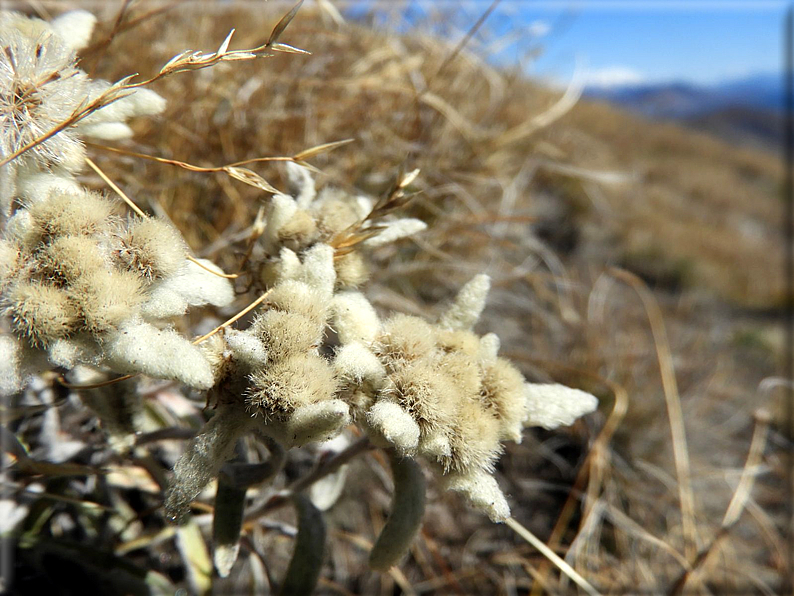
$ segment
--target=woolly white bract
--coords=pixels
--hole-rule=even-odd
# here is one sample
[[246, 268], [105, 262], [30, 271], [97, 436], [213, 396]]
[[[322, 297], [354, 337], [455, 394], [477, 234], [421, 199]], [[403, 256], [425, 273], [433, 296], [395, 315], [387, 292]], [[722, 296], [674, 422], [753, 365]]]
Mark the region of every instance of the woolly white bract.
[[558, 384], [535, 384], [527, 383], [525, 389], [527, 416], [525, 424], [529, 426], [539, 426], [547, 429], [551, 429], [572, 424], [577, 418], [593, 412], [598, 407], [598, 400], [592, 395], [583, 391]]
[[209, 389], [213, 384], [213, 378], [209, 364], [198, 349], [173, 330], [167, 329], [162, 330], [142, 321], [131, 320], [109, 336], [107, 351], [107, 364], [116, 371], [124, 373], [142, 373], [157, 378], [178, 380], [199, 389]]

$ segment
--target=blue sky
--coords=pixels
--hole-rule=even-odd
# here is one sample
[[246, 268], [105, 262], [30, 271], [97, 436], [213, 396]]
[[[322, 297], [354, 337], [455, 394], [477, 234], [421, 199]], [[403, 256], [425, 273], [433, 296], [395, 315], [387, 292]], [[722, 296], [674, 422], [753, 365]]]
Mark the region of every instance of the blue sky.
[[706, 2], [677, 3], [669, 2], [643, 2], [515, 3], [522, 23], [548, 23], [551, 27], [542, 40], [544, 52], [530, 68], [531, 72], [563, 79], [570, 77], [578, 60], [591, 83], [607, 85], [628, 82], [657, 82], [679, 80], [701, 84], [709, 84], [746, 77], [753, 74], [782, 72], [784, 18], [786, 3], [757, 1], [752, 3]]
[[[481, 40], [487, 40], [488, 30], [497, 37], [506, 33], [514, 33], [516, 42], [498, 53], [500, 63], [514, 64], [530, 49], [539, 50], [539, 56], [523, 63], [528, 72], [564, 84], [571, 78], [578, 63], [589, 83], [606, 85], [628, 83], [682, 81], [705, 85], [742, 78], [749, 75], [782, 72], [784, 15], [790, 3], [773, 0], [737, 1], [719, 0], [650, 1], [628, 0], [598, 1], [503, 0], [487, 20]], [[489, 5], [490, 1], [436, 0], [403, 3], [412, 7], [411, 23], [421, 24], [434, 9], [453, 7], [450, 18], [438, 27], [447, 28], [459, 37]], [[383, 7], [389, 4], [375, 0], [366, 0], [356, 4]]]

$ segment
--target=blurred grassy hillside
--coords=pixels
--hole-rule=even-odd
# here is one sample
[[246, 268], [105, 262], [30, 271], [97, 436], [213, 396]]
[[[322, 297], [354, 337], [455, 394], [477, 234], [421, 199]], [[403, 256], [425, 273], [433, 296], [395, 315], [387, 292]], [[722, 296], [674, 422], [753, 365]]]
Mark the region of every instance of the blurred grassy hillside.
[[[784, 302], [782, 169], [778, 155], [738, 148], [678, 126], [647, 122], [604, 105], [575, 102], [512, 71], [495, 69], [474, 51], [420, 33], [401, 35], [334, 20], [329, 11], [307, 3], [281, 39], [312, 54], [284, 55], [172, 76], [154, 87], [170, 103], [164, 116], [136, 123], [137, 135], [122, 149], [208, 167], [266, 156], [292, 155], [312, 146], [348, 138], [354, 142], [309, 160], [323, 172], [317, 182], [378, 194], [390, 185], [400, 169], [420, 168], [417, 196], [407, 209], [431, 224], [427, 233], [381, 254], [369, 293], [380, 308], [430, 314], [475, 272], [489, 272], [496, 285], [479, 330], [499, 333], [503, 348], [530, 380], [561, 382], [591, 391], [602, 400], [598, 413], [560, 432], [528, 431], [523, 444], [510, 446], [497, 471], [517, 517], [606, 593], [672, 591], [695, 560], [692, 550], [712, 551], [685, 585], [701, 593], [775, 593], [785, 575], [786, 492], [782, 489], [789, 440], [782, 424], [782, 391], [759, 389], [759, 383], [779, 373], [783, 357], [782, 308]], [[379, 461], [369, 456], [359, 463], [340, 503], [329, 513], [331, 550], [320, 587], [328, 594], [525, 594], [543, 587], [553, 593], [575, 592], [543, 558], [505, 527], [493, 526], [448, 494], [433, 492], [422, 537], [399, 572], [384, 576], [367, 571], [363, 546], [376, 536], [386, 513], [388, 489]], [[163, 13], [164, 4], [132, 3], [119, 20], [119, 3], [102, 4], [102, 23], [82, 64], [89, 73], [112, 81], [135, 71], [150, 76], [173, 55], [188, 48], [213, 51], [234, 27], [233, 49], [260, 45], [288, 5], [275, 3], [178, 3]], [[241, 240], [269, 195], [219, 174], [199, 173], [92, 146], [91, 157], [143, 208], [172, 218], [195, 250], [233, 272], [245, 247]], [[241, 593], [261, 556], [278, 576], [291, 540], [271, 523], [248, 531], [237, 576], [214, 582], [216, 593]], [[180, 559], [168, 536], [149, 539], [107, 532], [96, 537], [97, 548], [113, 549], [141, 568], [156, 569], [181, 586]], [[760, 407], [772, 412], [772, 428], [753, 469], [753, 492], [741, 496], [741, 518], [726, 531], [720, 528], [746, 462]], [[277, 188], [286, 188], [285, 172], [276, 162], [250, 166]], [[78, 2], [38, 3], [55, 13]], [[85, 181], [101, 189], [101, 180], [86, 174]]]
[[[287, 155], [320, 143], [349, 138], [356, 141], [317, 163], [334, 183], [375, 191], [385, 186], [399, 164], [423, 169], [424, 208], [449, 215], [461, 212], [473, 215], [498, 205], [501, 211], [547, 209], [561, 222], [544, 217], [538, 223], [564, 251], [603, 249], [611, 261], [635, 270], [654, 283], [696, 286], [738, 306], [765, 309], [783, 305], [781, 159], [772, 153], [744, 150], [672, 124], [650, 123], [605, 105], [581, 101], [550, 127], [560, 96], [512, 72], [499, 72], [487, 66], [480, 57], [464, 52], [447, 62], [454, 46], [426, 37], [393, 37], [349, 24], [341, 27], [306, 8], [290, 28], [290, 42], [312, 52], [312, 56], [278, 55], [271, 59], [212, 69], [163, 81], [157, 90], [172, 99], [167, 113], [146, 138], [153, 147], [168, 149], [168, 157], [205, 165], [271, 155]], [[87, 68], [108, 79], [139, 71], [146, 75], [183, 47], [209, 50], [235, 26], [234, 49], [260, 44], [268, 28], [254, 24], [245, 4], [236, 9], [207, 4], [199, 11], [186, 4], [114, 40], [112, 64], [101, 50], [83, 60]], [[215, 192], [209, 202], [197, 188], [179, 188], [177, 212], [202, 216], [198, 240], [212, 240], [235, 219], [249, 220], [256, 204], [240, 189], [242, 202]], [[156, 34], [165, 18], [194, 19], [189, 25], [175, 27], [165, 36]], [[152, 185], [175, 172], [161, 170], [146, 178]], [[205, 177], [180, 175], [189, 184], [211, 185]], [[279, 183], [282, 171], [265, 167], [266, 178]], [[134, 51], [117, 50], [126, 43], [136, 44]], [[569, 226], [583, 231], [573, 240]], [[610, 177], [619, 183], [597, 185]]]

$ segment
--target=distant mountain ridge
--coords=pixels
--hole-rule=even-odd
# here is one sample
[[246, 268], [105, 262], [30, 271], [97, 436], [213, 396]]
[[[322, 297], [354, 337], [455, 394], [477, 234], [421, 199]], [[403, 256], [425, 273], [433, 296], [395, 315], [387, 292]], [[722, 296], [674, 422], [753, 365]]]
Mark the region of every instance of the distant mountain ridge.
[[585, 89], [585, 97], [606, 101], [651, 119], [682, 121], [731, 141], [769, 148], [778, 147], [781, 139], [782, 116], [784, 108], [783, 74], [763, 73], [710, 86], [681, 82], [625, 85], [612, 87], [600, 87], [592, 86]]

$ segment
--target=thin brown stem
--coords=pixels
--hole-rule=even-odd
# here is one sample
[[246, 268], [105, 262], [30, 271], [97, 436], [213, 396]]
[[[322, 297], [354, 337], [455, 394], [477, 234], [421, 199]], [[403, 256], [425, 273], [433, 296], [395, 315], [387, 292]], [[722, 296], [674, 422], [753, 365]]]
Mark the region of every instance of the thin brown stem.
[[289, 503], [291, 498], [305, 490], [321, 479], [331, 474], [356, 457], [368, 451], [373, 447], [368, 438], [363, 437], [326, 461], [305, 476], [297, 480], [286, 489], [259, 506], [254, 508], [247, 512], [244, 519], [246, 523], [250, 523], [262, 516]]
[[260, 297], [234, 316], [223, 323], [211, 331], [193, 341], [193, 345], [198, 345], [218, 332], [232, 324], [264, 301], [272, 290], [268, 290], [263, 294]]
[[102, 179], [106, 183], [115, 191], [130, 208], [142, 218], [147, 218], [146, 214], [111, 180], [90, 158], [86, 157], [85, 161]]
[[235, 279], [239, 277], [239, 274], [229, 274], [219, 273], [211, 269], [202, 263], [197, 259], [193, 257], [188, 255], [186, 258], [201, 268], [219, 277], [227, 279]]

